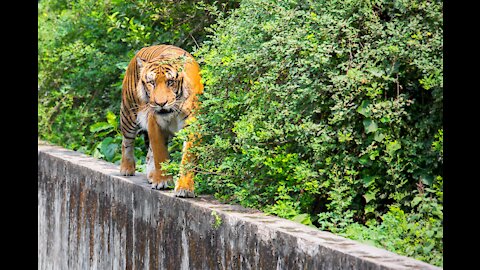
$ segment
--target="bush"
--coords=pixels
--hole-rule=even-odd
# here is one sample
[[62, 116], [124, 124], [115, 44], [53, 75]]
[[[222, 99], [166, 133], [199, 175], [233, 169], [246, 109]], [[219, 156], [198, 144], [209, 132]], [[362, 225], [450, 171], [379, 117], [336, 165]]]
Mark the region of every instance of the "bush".
[[[192, 149], [198, 157], [196, 184], [199, 192], [215, 194], [217, 198], [242, 204], [338, 233], [343, 233], [354, 224], [380, 223], [394, 206], [406, 213], [416, 213], [419, 201], [428, 198], [422, 205], [441, 205], [443, 201], [443, 153], [442, 116], [443, 110], [442, 1], [294, 1], [244, 0], [238, 8], [209, 29], [210, 36], [196, 53], [201, 65], [205, 88], [197, 124], [189, 128], [190, 132], [199, 132], [203, 136], [200, 145]], [[412, 256], [442, 265], [441, 238], [434, 238], [435, 259], [408, 251]], [[442, 209], [437, 206], [437, 213], [422, 222], [437, 229], [442, 227]], [[398, 241], [397, 235], [385, 233], [386, 241]], [[389, 231], [393, 228], [384, 224], [382, 230]], [[394, 249], [401, 253], [402, 246]], [[401, 218], [410, 222], [410, 217]]]
[[[383, 248], [403, 255], [417, 258], [435, 265], [443, 265], [443, 231], [442, 220], [438, 216], [430, 217], [426, 212], [405, 214], [399, 207], [392, 206], [387, 213], [381, 217], [382, 222], [379, 224], [374, 221], [365, 226], [357, 223], [350, 224], [342, 234], [346, 237]], [[441, 211], [441, 206], [435, 204], [425, 204], [428, 210]]]

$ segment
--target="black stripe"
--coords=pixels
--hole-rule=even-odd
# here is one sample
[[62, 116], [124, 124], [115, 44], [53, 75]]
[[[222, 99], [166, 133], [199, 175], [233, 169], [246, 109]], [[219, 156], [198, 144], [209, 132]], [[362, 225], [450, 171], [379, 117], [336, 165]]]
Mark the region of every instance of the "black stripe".
[[121, 126], [120, 128], [122, 132], [122, 134], [131, 134], [135, 135], [136, 134], [136, 130], [135, 130], [132, 132], [131, 130], [124, 126]]
[[135, 99], [136, 95], [134, 93], [134, 88], [136, 91], [136, 87], [134, 87], [130, 86], [129, 88], [128, 86], [127, 93], [130, 101], [136, 101]]
[[144, 88], [144, 91], [148, 99], [150, 98], [150, 94], [147, 87], [146, 88], [145, 83], [144, 85], [142, 81], [142, 83]]
[[[125, 76], [126, 76], [126, 82], [125, 80], [122, 86], [122, 94], [123, 94], [127, 101], [137, 101], [136, 98], [136, 94], [135, 96], [132, 90], [131, 82], [130, 78], [131, 74], [130, 72], [127, 72]], [[133, 89], [136, 89], [136, 87], [133, 87]]]
[[128, 66], [125, 76], [125, 81], [124, 79], [125, 85], [124, 83], [125, 88], [131, 88], [131, 83], [132, 83], [131, 79], [132, 77], [134, 78], [137, 72], [137, 65], [136, 60], [135, 58], [131, 60], [132, 64]]
[[127, 127], [122, 125], [121, 128], [122, 133], [136, 134], [137, 130], [138, 129], [135, 129], [133, 130]]
[[130, 128], [123, 123], [123, 121], [121, 121], [121, 125], [122, 124], [120, 128], [121, 128], [122, 132], [132, 133], [133, 134], [137, 134], [135, 133], [139, 130], [136, 128]]
[[126, 130], [132, 133], [138, 132], [137, 131], [138, 128], [136, 126], [132, 126], [131, 123], [132, 122], [125, 122], [122, 117], [121, 120], [120, 118], [121, 128]]
[[121, 123], [121, 127], [125, 129], [129, 129], [127, 130], [136, 132], [138, 128], [137, 125], [136, 125], [130, 121], [125, 122], [124, 119], [126, 118], [121, 117], [120, 121]]
[[[130, 121], [131, 122], [136, 122], [136, 111], [132, 111], [128, 108], [125, 107], [123, 103], [120, 111], [121, 113], [121, 117], [123, 117]], [[131, 117], [133, 113], [134, 117], [135, 116], [134, 118]]]
[[154, 46], [146, 48], [146, 50], [142, 52], [144, 56], [145, 59], [150, 60], [154, 54], [155, 56], [158, 50], [162, 48], [162, 46]]
[[144, 58], [148, 60], [152, 59], [151, 58], [151, 57], [156, 50], [158, 50], [158, 48], [154, 48], [150, 47], [151, 48], [147, 48], [143, 53]]
[[176, 99], [179, 99], [183, 97], [183, 76], [177, 83], [177, 96], [178, 98]]
[[148, 60], [150, 60], [156, 57], [161, 55], [164, 51], [173, 46], [171, 45], [161, 45], [159, 46], [152, 46], [147, 48], [141, 53], [142, 57]]
[[138, 74], [139, 72], [136, 61], [137, 56], [133, 56], [135, 57], [131, 60], [135, 62], [134, 63], [132, 66], [132, 69], [130, 70], [131, 74], [130, 72], [130, 77], [128, 78], [133, 78], [133, 83], [137, 82], [138, 80], [139, 74]]
[[128, 128], [124, 126], [121, 127], [122, 134], [136, 134], [136, 130], [133, 130], [133, 131]]

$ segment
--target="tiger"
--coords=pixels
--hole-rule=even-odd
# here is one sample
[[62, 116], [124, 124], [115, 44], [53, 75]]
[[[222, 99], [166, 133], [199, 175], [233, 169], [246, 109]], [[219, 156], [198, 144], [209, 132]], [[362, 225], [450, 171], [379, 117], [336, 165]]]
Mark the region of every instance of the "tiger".
[[[120, 127], [122, 138], [120, 174], [124, 176], [131, 176], [135, 174], [134, 142], [137, 135], [143, 133], [145, 137], [145, 143], [148, 147], [146, 158], [146, 173], [148, 182], [153, 189], [167, 189], [167, 183], [173, 179], [162, 168], [161, 163], [167, 161], [169, 157], [167, 143], [177, 132], [196, 119], [194, 113], [199, 105], [199, 97], [203, 92], [204, 87], [201, 78], [199, 65], [191, 54], [184, 50], [173, 45], [154, 45], [147, 47], [141, 48], [130, 61], [127, 67], [122, 84], [122, 97], [120, 109]], [[183, 144], [179, 178], [174, 187], [174, 194], [178, 197], [194, 197], [194, 171], [190, 165], [189, 170], [186, 165], [194, 163], [194, 156], [188, 151], [195, 141], [195, 136], [191, 134]]]

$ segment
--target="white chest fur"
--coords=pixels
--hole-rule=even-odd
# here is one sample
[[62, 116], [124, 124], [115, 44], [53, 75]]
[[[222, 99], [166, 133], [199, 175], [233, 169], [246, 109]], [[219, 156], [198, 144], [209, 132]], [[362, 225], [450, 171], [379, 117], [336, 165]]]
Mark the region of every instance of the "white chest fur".
[[[186, 114], [181, 112], [179, 113], [175, 113], [164, 115], [155, 114], [155, 118], [157, 123], [161, 129], [168, 132], [172, 135], [174, 134], [184, 127], [185, 123]], [[138, 112], [137, 118], [137, 122], [142, 130], [148, 130], [148, 112], [143, 110]]]
[[161, 115], [155, 115], [156, 120], [159, 125], [162, 129], [171, 133], [172, 134], [174, 134], [184, 127], [185, 121], [185, 116], [183, 113], [179, 113], [179, 114], [163, 116]]

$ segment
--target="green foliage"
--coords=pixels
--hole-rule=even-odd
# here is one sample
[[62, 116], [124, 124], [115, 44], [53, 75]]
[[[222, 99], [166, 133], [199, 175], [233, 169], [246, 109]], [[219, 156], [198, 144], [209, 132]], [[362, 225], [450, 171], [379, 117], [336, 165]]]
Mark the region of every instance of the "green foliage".
[[[381, 216], [382, 223], [372, 222], [366, 226], [356, 223], [351, 224], [347, 227], [343, 236], [392, 251], [396, 253], [429, 262], [435, 265], [443, 265], [442, 255], [443, 257], [443, 228], [440, 216], [429, 217], [428, 213], [424, 212], [407, 214], [398, 207], [392, 206], [387, 213]], [[432, 208], [431, 204], [428, 208]]]
[[93, 156], [99, 158], [103, 158], [108, 161], [113, 162], [117, 161], [121, 159], [121, 144], [122, 138], [120, 133], [118, 129], [118, 123], [116, 120], [116, 116], [111, 111], [107, 111], [107, 122], [98, 122], [92, 125], [91, 125], [89, 129], [91, 133], [100, 138], [104, 138], [94, 149]]
[[[415, 213], [420, 205], [442, 206], [443, 145], [442, 126], [443, 103], [443, 31], [442, 3], [438, 1], [295, 1], [243, 0], [239, 8], [209, 28], [210, 35], [195, 54], [200, 60], [205, 88], [197, 124], [189, 129], [202, 135], [202, 143], [193, 149], [198, 156], [196, 184], [198, 192], [211, 193], [221, 200], [236, 202], [287, 218], [301, 220], [332, 232], [342, 233], [354, 224], [371, 224], [393, 215], [390, 206], [395, 205], [404, 213]], [[439, 238], [434, 238], [432, 257], [423, 256], [421, 250], [408, 253], [441, 266]], [[441, 228], [443, 217], [438, 215], [422, 220], [427, 227]], [[383, 229], [395, 248], [401, 249], [402, 244], [395, 244], [398, 234], [387, 234], [393, 228], [386, 222]], [[411, 217], [393, 216], [411, 223]], [[421, 205], [417, 196], [429, 197]]]

